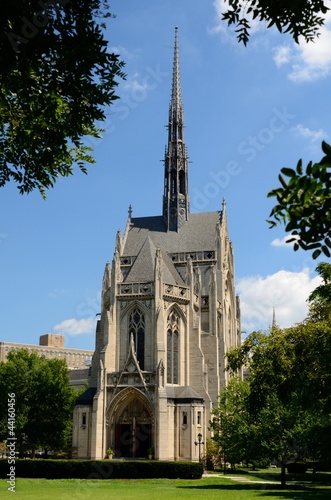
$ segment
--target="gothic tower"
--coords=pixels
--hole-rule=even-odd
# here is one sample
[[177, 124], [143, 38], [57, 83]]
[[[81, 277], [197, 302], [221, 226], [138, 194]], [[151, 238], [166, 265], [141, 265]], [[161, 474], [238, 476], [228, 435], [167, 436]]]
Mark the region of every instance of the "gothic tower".
[[175, 41], [171, 100], [169, 108], [168, 137], [168, 142], [165, 154], [164, 167], [165, 174], [164, 179], [163, 215], [166, 225], [167, 231], [178, 231], [184, 222], [188, 220], [189, 212], [188, 177], [188, 159], [186, 146], [184, 140], [184, 117], [181, 93], [179, 61], [178, 34], [178, 29], [176, 26], [175, 31]]
[[188, 160], [183, 131], [184, 127], [179, 71], [178, 29], [176, 27], [171, 100], [169, 113], [168, 138], [164, 167], [163, 211], [160, 216], [133, 217], [130, 205], [125, 233], [117, 232], [113, 261], [106, 264], [102, 285], [101, 304], [101, 316], [97, 323], [95, 347], [89, 379], [89, 388], [77, 401], [74, 412], [73, 443], [79, 458], [103, 459], [109, 446], [115, 450], [115, 458], [146, 458], [151, 450], [155, 459], [170, 460], [199, 460], [199, 455], [196, 443], [198, 434], [202, 434], [204, 442], [210, 433], [209, 424], [213, 405], [217, 405], [219, 392], [228, 383], [228, 375], [225, 369], [225, 354], [229, 348], [239, 345], [241, 336], [239, 300], [235, 293], [233, 248], [228, 233], [226, 206], [224, 199], [219, 211], [189, 214], [188, 177]]

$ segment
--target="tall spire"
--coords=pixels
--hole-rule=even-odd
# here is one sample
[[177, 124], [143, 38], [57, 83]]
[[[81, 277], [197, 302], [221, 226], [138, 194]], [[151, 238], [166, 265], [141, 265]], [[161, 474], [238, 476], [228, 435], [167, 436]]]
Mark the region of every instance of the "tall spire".
[[174, 54], [173, 69], [172, 92], [171, 101], [170, 105], [176, 113], [178, 119], [179, 117], [183, 118], [183, 108], [181, 94], [180, 76], [179, 61], [178, 35], [178, 26], [175, 29], [175, 41]]
[[184, 140], [184, 124], [183, 107], [181, 95], [178, 40], [178, 29], [176, 26], [175, 31], [175, 39], [173, 69], [172, 89], [171, 100], [169, 110], [168, 137], [168, 144], [166, 149], [164, 162], [165, 168], [164, 190], [163, 203], [163, 215], [166, 225], [168, 231], [178, 231], [184, 222], [188, 220], [189, 212], [188, 177], [188, 160], [187, 151]]
[[277, 327], [276, 318], [275, 307], [273, 307], [273, 312], [272, 325], [272, 329], [275, 329]]

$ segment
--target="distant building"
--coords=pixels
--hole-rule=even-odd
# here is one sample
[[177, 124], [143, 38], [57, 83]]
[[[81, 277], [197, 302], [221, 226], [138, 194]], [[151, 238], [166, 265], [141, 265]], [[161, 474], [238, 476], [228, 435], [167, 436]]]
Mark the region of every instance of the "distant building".
[[[188, 155], [184, 139], [184, 122], [180, 83], [177, 27], [176, 29], [171, 103], [169, 111], [168, 138], [164, 164], [163, 214], [159, 216], [133, 218], [130, 206], [126, 228], [123, 236], [118, 231], [112, 265], [106, 264], [102, 287], [102, 313], [97, 325], [95, 349], [89, 379], [89, 389], [78, 399], [74, 412], [73, 444], [79, 457], [98, 459], [105, 458], [107, 447], [113, 447], [116, 457], [131, 458], [146, 458], [150, 447], [154, 448], [154, 458], [166, 460], [199, 460], [199, 449], [196, 445], [198, 434], [204, 443], [210, 434], [208, 430], [212, 407], [217, 405], [219, 392], [228, 382], [229, 375], [225, 370], [225, 354], [229, 348], [239, 346], [241, 339], [240, 311], [239, 300], [235, 293], [234, 262], [233, 248], [228, 233], [225, 200], [220, 211], [190, 214], [188, 183]], [[142, 179], [139, 189], [143, 196], [148, 196]]]
[[89, 372], [89, 368], [85, 368], [81, 369], [77, 369], [69, 370], [69, 376], [70, 386], [71, 386], [79, 390], [86, 388]]
[[0, 342], [0, 361], [6, 361], [9, 352], [13, 350], [26, 349], [31, 352], [35, 352], [48, 358], [54, 358], [66, 360], [69, 370], [76, 370], [87, 369], [86, 374], [86, 379], [88, 368], [91, 364], [91, 360], [93, 355], [93, 351], [68, 348], [64, 348], [64, 336], [55, 334], [47, 334], [40, 336], [39, 345], [25, 344], [10, 342]]

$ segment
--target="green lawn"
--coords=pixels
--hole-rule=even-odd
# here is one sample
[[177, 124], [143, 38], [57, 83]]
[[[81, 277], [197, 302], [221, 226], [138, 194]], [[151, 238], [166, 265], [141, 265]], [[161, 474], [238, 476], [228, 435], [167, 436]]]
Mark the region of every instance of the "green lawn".
[[[274, 473], [267, 478], [261, 478], [259, 474], [250, 474], [246, 479], [252, 481], [265, 481], [261, 483], [235, 481], [225, 477], [210, 477], [199, 480], [167, 480], [163, 479], [153, 480], [77, 480], [16, 479], [16, 485], [15, 500], [23, 499], [28, 500], [108, 500], [112, 499], [135, 500], [160, 500], [172, 498], [176, 500], [186, 499], [249, 500], [257, 499], [264, 500], [331, 500], [331, 488], [330, 483], [302, 484], [291, 485], [285, 490], [280, 490], [277, 484], [268, 484], [268, 480], [275, 480]], [[5, 480], [0, 480], [0, 499], [9, 498], [13, 493], [7, 490], [8, 485]], [[306, 475], [305, 481], [309, 481], [310, 477]]]

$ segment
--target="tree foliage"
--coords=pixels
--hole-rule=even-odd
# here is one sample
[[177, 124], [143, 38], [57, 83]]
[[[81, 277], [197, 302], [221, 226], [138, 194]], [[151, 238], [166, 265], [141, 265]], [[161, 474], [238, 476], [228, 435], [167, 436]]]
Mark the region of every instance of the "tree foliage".
[[310, 161], [304, 172], [301, 159], [299, 161], [295, 170], [290, 168], [282, 168], [279, 177], [281, 186], [269, 192], [267, 197], [275, 197], [277, 201], [270, 214], [271, 219], [267, 222], [273, 227], [280, 223], [285, 225], [285, 231], [289, 232], [292, 237], [287, 240], [288, 244], [294, 242], [294, 249], [313, 250], [312, 258], [316, 259], [321, 253], [330, 258], [331, 239], [331, 146], [323, 141], [322, 148], [325, 155], [318, 164]]
[[[330, 445], [331, 404], [331, 327], [327, 321], [313, 322], [308, 321], [284, 330], [273, 328], [269, 334], [254, 332], [246, 338], [240, 347], [230, 350], [228, 354], [228, 369], [235, 374], [243, 366], [249, 369], [248, 388], [244, 394], [239, 392], [237, 387], [230, 384], [221, 396], [218, 407], [214, 412], [217, 418], [219, 435], [223, 435], [219, 442], [233, 451], [237, 462], [243, 460], [242, 450], [249, 452], [245, 460], [253, 464], [256, 459], [276, 460], [282, 468], [282, 483], [285, 484], [285, 467], [288, 462], [305, 459], [318, 460], [331, 463]], [[239, 447], [231, 445], [232, 441], [238, 443]], [[245, 415], [243, 424], [239, 417]], [[230, 423], [223, 424], [229, 418]]]
[[258, 412], [267, 405], [269, 395], [273, 394], [286, 405], [291, 405], [297, 411], [304, 409], [314, 412], [319, 409], [324, 415], [330, 415], [331, 409], [331, 328], [328, 322], [320, 322], [316, 323], [308, 321], [283, 330], [273, 328], [270, 334], [254, 333], [246, 338], [241, 347], [230, 351], [228, 355], [229, 370], [237, 370], [239, 366], [247, 365], [249, 369], [250, 392], [251, 410]]
[[53, 186], [59, 176], [72, 175], [75, 163], [85, 173], [87, 163], [95, 162], [91, 153], [92, 148], [84, 145], [84, 136], [101, 137], [98, 123], [105, 120], [105, 108], [116, 99], [115, 90], [119, 78], [125, 77], [122, 71], [123, 65], [118, 55], [109, 52], [103, 31], [103, 18], [110, 16], [106, 0], [17, 0], [3, 3], [1, 8], [0, 29], [0, 187], [12, 180], [16, 182], [21, 195], [37, 188], [45, 198], [45, 190]]
[[210, 425], [214, 432], [214, 440], [217, 444], [219, 448], [220, 458], [223, 463], [227, 463], [235, 464], [239, 462], [243, 462], [247, 464], [257, 462], [261, 460], [261, 449], [259, 445], [260, 439], [260, 430], [252, 421], [249, 410], [249, 396], [250, 388], [248, 382], [240, 380], [236, 377], [231, 379], [227, 387], [220, 394], [217, 408], [212, 409], [213, 417]]
[[223, 20], [227, 21], [228, 25], [232, 25], [236, 26], [237, 38], [239, 42], [243, 42], [246, 45], [249, 40], [252, 19], [265, 22], [268, 28], [275, 25], [280, 32], [290, 33], [295, 41], [299, 44], [299, 37], [302, 36], [307, 42], [312, 41], [318, 33], [320, 28], [324, 23], [324, 18], [321, 16], [329, 10], [324, 0], [296, 0], [286, 1], [250, 0], [243, 2], [240, 0], [225, 0], [224, 3], [228, 4], [228, 8], [223, 14]]
[[72, 424], [73, 409], [77, 396], [77, 391], [69, 386], [68, 368], [65, 360], [53, 359], [48, 359], [33, 352], [29, 353], [27, 349], [9, 352], [7, 362], [0, 362], [0, 441], [8, 438], [8, 394], [15, 394], [15, 417], [14, 430], [18, 448], [22, 451], [26, 449], [34, 451], [39, 448], [47, 448], [53, 450], [61, 449], [67, 446]]
[[308, 297], [307, 301], [309, 304], [309, 310], [308, 319], [315, 322], [322, 321], [330, 321], [331, 317], [331, 264], [324, 262], [320, 262], [315, 269], [323, 280], [322, 284], [315, 288]]

